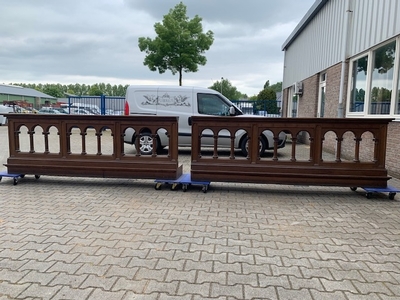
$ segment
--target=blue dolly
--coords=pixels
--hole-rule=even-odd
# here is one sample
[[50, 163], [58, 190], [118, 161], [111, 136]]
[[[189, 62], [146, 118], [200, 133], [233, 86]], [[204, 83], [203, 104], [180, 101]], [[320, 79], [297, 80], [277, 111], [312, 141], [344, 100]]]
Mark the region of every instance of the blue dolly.
[[[383, 193], [387, 192], [390, 200], [394, 200], [395, 196], [397, 192], [400, 192], [400, 190], [392, 186], [387, 185], [389, 186], [382, 188], [378, 188], [362, 187], [366, 193], [367, 194], [365, 194], [368, 199], [370, 199], [373, 193]], [[357, 188], [355, 187], [351, 187], [351, 188], [352, 191], [356, 191]]]
[[3, 177], [9, 177], [13, 179], [13, 184], [16, 185], [18, 184], [19, 178], [24, 178], [25, 175], [23, 174], [14, 174], [6, 172], [2, 171], [4, 172], [0, 172], [0, 181], [1, 181]]
[[184, 173], [186, 174], [182, 174], [178, 179], [167, 180], [169, 179], [156, 179], [155, 182], [156, 182], [155, 189], [160, 191], [162, 184], [171, 184], [171, 190], [176, 190], [177, 186], [182, 185], [182, 189], [185, 193], [186, 192], [189, 185], [202, 185], [202, 190], [205, 194], [206, 193], [209, 187], [210, 183], [210, 181], [192, 181], [191, 179], [191, 175], [188, 173]]

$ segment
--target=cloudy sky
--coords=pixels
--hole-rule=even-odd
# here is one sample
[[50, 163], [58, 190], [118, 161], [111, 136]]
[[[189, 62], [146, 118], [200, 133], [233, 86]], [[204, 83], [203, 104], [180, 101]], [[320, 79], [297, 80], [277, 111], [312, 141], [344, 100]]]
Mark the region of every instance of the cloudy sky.
[[[172, 75], [169, 70], [163, 74], [150, 71], [143, 63], [145, 54], [138, 49], [138, 37], [155, 37], [154, 24], [162, 19], [180, 0], [70, 0], [66, 1], [44, 0], [0, 0], [0, 83], [32, 83], [91, 84], [103, 82], [113, 84], [167, 84], [178, 85], [178, 75]], [[192, 19], [195, 15], [201, 16], [204, 31], [214, 31], [214, 43], [206, 53], [207, 65], [199, 67], [198, 73], [183, 73], [183, 85], [210, 86], [222, 77], [229, 80], [241, 92], [251, 96], [259, 93], [267, 79], [272, 84], [282, 80], [284, 55], [281, 46], [316, 0], [181, 0], [187, 6], [187, 16]]]

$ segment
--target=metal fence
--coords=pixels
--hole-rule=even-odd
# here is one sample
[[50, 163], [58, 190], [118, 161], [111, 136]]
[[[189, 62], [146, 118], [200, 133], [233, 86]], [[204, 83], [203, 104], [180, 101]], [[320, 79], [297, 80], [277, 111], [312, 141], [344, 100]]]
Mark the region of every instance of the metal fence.
[[253, 101], [243, 100], [232, 100], [233, 103], [240, 108], [243, 113], [247, 115], [260, 115], [270, 117], [282, 117], [281, 104], [281, 100], [257, 100]]
[[[72, 96], [68, 97], [68, 102], [64, 106], [68, 113], [76, 113], [78, 114], [83, 113], [79, 110], [85, 110], [92, 114], [111, 115], [120, 115], [124, 114], [125, 97], [103, 96]], [[254, 101], [242, 100], [233, 100], [232, 102], [241, 109], [244, 114], [249, 115], [260, 115], [270, 117], [281, 117], [281, 100], [258, 100]]]
[[66, 106], [68, 113], [79, 113], [80, 109], [86, 110], [90, 113], [94, 114], [109, 115], [123, 115], [124, 113], [125, 97], [121, 97], [109, 96], [101, 95], [103, 96], [72, 96], [68, 97], [68, 102]]

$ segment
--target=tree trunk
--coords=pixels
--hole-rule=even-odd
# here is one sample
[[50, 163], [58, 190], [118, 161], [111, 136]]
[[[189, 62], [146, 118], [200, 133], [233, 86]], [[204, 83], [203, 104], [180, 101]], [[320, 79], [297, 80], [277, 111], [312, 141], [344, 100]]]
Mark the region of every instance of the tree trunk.
[[180, 67], [179, 72], [179, 86], [182, 86], [182, 70]]

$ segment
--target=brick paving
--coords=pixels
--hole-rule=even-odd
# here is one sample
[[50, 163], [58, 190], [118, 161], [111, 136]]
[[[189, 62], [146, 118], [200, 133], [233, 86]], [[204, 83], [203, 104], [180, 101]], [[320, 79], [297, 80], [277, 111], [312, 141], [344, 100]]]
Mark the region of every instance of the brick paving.
[[[202, 193], [199, 187], [193, 186], [185, 193], [179, 190], [173, 191], [165, 187], [160, 191], [154, 189], [154, 182], [149, 180], [80, 178], [42, 176], [38, 181], [31, 175], [27, 175], [16, 187], [8, 177], [0, 181], [0, 299], [186, 299], [190, 300], [211, 299], [225, 300], [246, 299], [400, 299], [400, 229], [399, 194], [393, 202], [384, 194], [375, 194], [368, 200], [360, 189], [354, 192], [347, 188], [329, 187], [212, 183], [208, 193]], [[8, 156], [7, 128], [3, 126], [0, 130], [0, 163], [5, 163]], [[190, 159], [184, 150], [181, 155], [184, 164]], [[400, 188], [400, 180], [391, 179], [390, 184]]]

